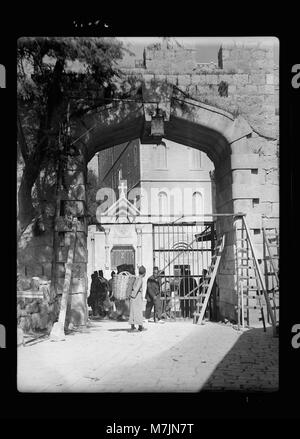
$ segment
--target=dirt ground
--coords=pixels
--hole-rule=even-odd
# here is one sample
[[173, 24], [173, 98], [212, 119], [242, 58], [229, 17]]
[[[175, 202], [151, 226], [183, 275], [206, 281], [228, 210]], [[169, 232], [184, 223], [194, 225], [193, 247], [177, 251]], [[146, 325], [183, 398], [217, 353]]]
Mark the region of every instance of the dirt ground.
[[23, 392], [197, 392], [201, 390], [274, 391], [278, 390], [278, 338], [273, 338], [271, 328], [267, 328], [267, 333], [261, 328], [238, 331], [231, 326], [219, 323], [207, 322], [203, 325], [195, 325], [190, 321], [173, 321], [162, 324], [148, 322], [147, 331], [130, 333], [128, 323], [108, 320], [90, 321], [90, 326], [80, 331], [74, 331], [67, 335], [65, 341], [54, 342], [49, 339], [41, 339], [18, 348], [18, 390]]

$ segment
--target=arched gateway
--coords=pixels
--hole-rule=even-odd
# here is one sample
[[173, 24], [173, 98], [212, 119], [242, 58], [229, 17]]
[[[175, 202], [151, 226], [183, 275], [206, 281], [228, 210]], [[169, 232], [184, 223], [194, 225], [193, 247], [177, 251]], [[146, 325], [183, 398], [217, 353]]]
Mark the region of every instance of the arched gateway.
[[[69, 301], [68, 320], [77, 325], [85, 324], [87, 317], [87, 239], [86, 206], [86, 184], [87, 164], [98, 151], [139, 138], [143, 144], [152, 144], [161, 137], [204, 151], [215, 165], [216, 214], [244, 212], [251, 231], [256, 230], [255, 243], [260, 258], [263, 258], [262, 214], [267, 215], [270, 226], [278, 223], [278, 187], [274, 186], [278, 184], [277, 146], [277, 133], [278, 119], [275, 114], [276, 84], [274, 61], [270, 56], [274, 46], [245, 46], [241, 53], [249, 55], [247, 59], [236, 55], [240, 48], [234, 44], [222, 47], [219, 54], [219, 67], [207, 74], [197, 70], [191, 74], [187, 63], [175, 64], [181, 68], [181, 72], [171, 74], [166, 59], [161, 54], [166, 48], [147, 50], [145, 58], [146, 66], [126, 73], [133, 87], [130, 98], [122, 100], [113, 100], [109, 105], [100, 107], [72, 122], [72, 140], [78, 154], [68, 157], [64, 176], [65, 190], [61, 198], [62, 212], [68, 212], [79, 219], [80, 224], [77, 230], [77, 241]], [[225, 249], [218, 275], [218, 283], [220, 295], [220, 315], [235, 320], [237, 302], [234, 247], [235, 243], [235, 234], [232, 217], [216, 216], [218, 234], [225, 233], [226, 239]], [[54, 286], [57, 294], [61, 294], [65, 273], [66, 253], [62, 248], [68, 245], [70, 229], [58, 220], [54, 232], [60, 235], [58, 252], [55, 256], [55, 273]], [[221, 110], [227, 107], [230, 111]], [[269, 180], [271, 174], [274, 180]]]

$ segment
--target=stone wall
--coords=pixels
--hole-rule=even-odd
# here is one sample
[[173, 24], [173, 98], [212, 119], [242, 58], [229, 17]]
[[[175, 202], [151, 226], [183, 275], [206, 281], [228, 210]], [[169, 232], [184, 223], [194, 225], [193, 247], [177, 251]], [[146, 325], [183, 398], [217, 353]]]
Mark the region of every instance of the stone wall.
[[17, 308], [17, 325], [26, 333], [32, 333], [41, 332], [50, 333], [53, 324], [57, 318], [59, 313], [60, 299], [61, 296], [51, 297], [50, 287], [50, 283], [37, 277], [32, 278], [30, 282], [27, 278], [22, 277], [18, 279]]
[[[276, 39], [259, 42], [253, 40], [236, 42], [230, 41], [221, 45], [218, 56], [218, 65], [200, 65], [196, 63], [193, 51], [157, 45], [145, 49], [144, 68], [124, 70], [126, 75], [139, 81], [167, 81], [175, 86], [174, 91], [178, 90], [177, 97], [189, 97], [204, 103], [229, 112], [235, 117], [241, 116], [249, 123], [251, 130], [248, 136], [231, 143], [231, 156], [216, 166], [215, 174], [216, 190], [216, 209], [217, 213], [238, 212], [247, 212], [246, 218], [259, 260], [264, 258], [262, 228], [262, 216], [265, 216], [264, 225], [270, 228], [279, 226], [279, 108], [279, 71], [274, 62], [274, 52], [278, 43]], [[235, 234], [232, 218], [219, 218], [217, 227], [220, 233], [225, 233], [226, 244], [218, 275], [218, 284], [220, 288], [219, 306], [222, 315], [235, 321], [237, 300], [235, 257]]]
[[[167, 87], [165, 100], [173, 98], [185, 100], [189, 98], [199, 102], [199, 109], [194, 111], [192, 123], [198, 126], [201, 135], [202, 116], [207, 117], [204, 124], [207, 128], [199, 144], [189, 144], [212, 154], [217, 147], [223, 148], [221, 136], [228, 138], [231, 152], [215, 162], [216, 202], [217, 213], [236, 212], [247, 212], [247, 220], [260, 258], [263, 258], [262, 237], [262, 215], [266, 216], [266, 224], [270, 227], [278, 227], [279, 217], [279, 206], [278, 141], [279, 136], [278, 85], [278, 69], [274, 62], [274, 52], [277, 39], [264, 42], [231, 42], [221, 45], [218, 65], [197, 65], [192, 51], [164, 46], [154, 46], [145, 50], [144, 66], [139, 68], [123, 69], [124, 75], [119, 82], [121, 89], [136, 90], [144, 84], [153, 84], [164, 81], [173, 86], [170, 97]], [[65, 176], [68, 189], [63, 195], [64, 210], [82, 220], [82, 227], [79, 233], [70, 301], [71, 309], [71, 320], [74, 324], [86, 321], [86, 267], [87, 259], [86, 244], [87, 228], [84, 222], [85, 204], [86, 165], [83, 151], [79, 151], [79, 158], [70, 158]], [[109, 145], [101, 145], [101, 141], [121, 143], [138, 131], [142, 116], [137, 112], [134, 102], [122, 106], [118, 116], [108, 109], [108, 115], [89, 116], [87, 127], [94, 125], [96, 119], [101, 127], [86, 138], [90, 144], [90, 155]], [[221, 315], [235, 319], [236, 293], [235, 270], [233, 262], [235, 235], [232, 224], [228, 218], [218, 220], [219, 231], [226, 234], [226, 247], [218, 279], [220, 291], [220, 307]], [[61, 243], [58, 249], [55, 277], [59, 293], [61, 293], [65, 271], [66, 253], [70, 230], [56, 228], [56, 234]], [[182, 126], [188, 126], [190, 114], [174, 106], [169, 109], [181, 120]], [[226, 128], [239, 132], [237, 126], [242, 120], [246, 121], [246, 128], [240, 138], [232, 138]], [[41, 262], [39, 255], [45, 251], [48, 244], [44, 243], [38, 248], [32, 267], [39, 267]], [[212, 125], [211, 120], [217, 112], [225, 111], [232, 116], [232, 122], [221, 115]], [[209, 130], [217, 133], [216, 145], [204, 143], [209, 137]], [[117, 132], [118, 122], [126, 119], [126, 132], [123, 124]], [[208, 105], [210, 109], [201, 109], [201, 104]], [[186, 141], [191, 141], [186, 130]], [[135, 120], [133, 116], [134, 110], [137, 114]]]
[[176, 86], [185, 93], [201, 102], [216, 106], [232, 113], [242, 115], [260, 135], [277, 138], [279, 130], [278, 114], [279, 90], [279, 74], [278, 67], [274, 62], [274, 51], [278, 40], [274, 39], [266, 42], [249, 42], [237, 43], [233, 41], [225, 43], [221, 46], [219, 54], [219, 65], [214, 67], [197, 65], [192, 50], [154, 47], [145, 50], [145, 68], [124, 68], [123, 70], [129, 86], [134, 83], [138, 86], [142, 81], [164, 80]]

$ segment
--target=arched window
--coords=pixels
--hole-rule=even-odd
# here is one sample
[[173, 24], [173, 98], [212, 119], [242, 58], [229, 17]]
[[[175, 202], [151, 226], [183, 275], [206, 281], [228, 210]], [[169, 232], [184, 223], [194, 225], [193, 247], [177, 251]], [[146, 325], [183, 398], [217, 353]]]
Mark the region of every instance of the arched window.
[[194, 192], [192, 196], [192, 214], [194, 215], [198, 215], [203, 214], [203, 205], [202, 194], [199, 192]]
[[158, 201], [159, 215], [167, 215], [168, 213], [168, 198], [166, 193], [164, 192], [159, 192], [158, 197]]
[[163, 142], [162, 142], [158, 145], [154, 145], [155, 157], [155, 168], [158, 169], [167, 169], [167, 147], [165, 143]]

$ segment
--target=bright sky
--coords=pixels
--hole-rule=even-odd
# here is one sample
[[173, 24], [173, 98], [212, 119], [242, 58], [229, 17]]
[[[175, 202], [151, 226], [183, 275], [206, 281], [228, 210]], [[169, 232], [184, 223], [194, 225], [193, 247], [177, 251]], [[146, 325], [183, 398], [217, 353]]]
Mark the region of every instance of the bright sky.
[[[229, 40], [240, 41], [273, 41], [277, 49], [275, 57], [275, 63], [278, 64], [279, 56], [279, 41], [274, 37], [172, 37], [172, 43], [175, 39], [180, 44], [187, 48], [196, 49], [196, 58], [197, 62], [217, 62], [217, 57], [218, 51], [222, 43]], [[136, 53], [138, 57], [142, 57], [142, 53], [145, 46], [162, 41], [162, 37], [117, 37], [120, 39], [126, 44], [130, 45], [132, 50]]]

